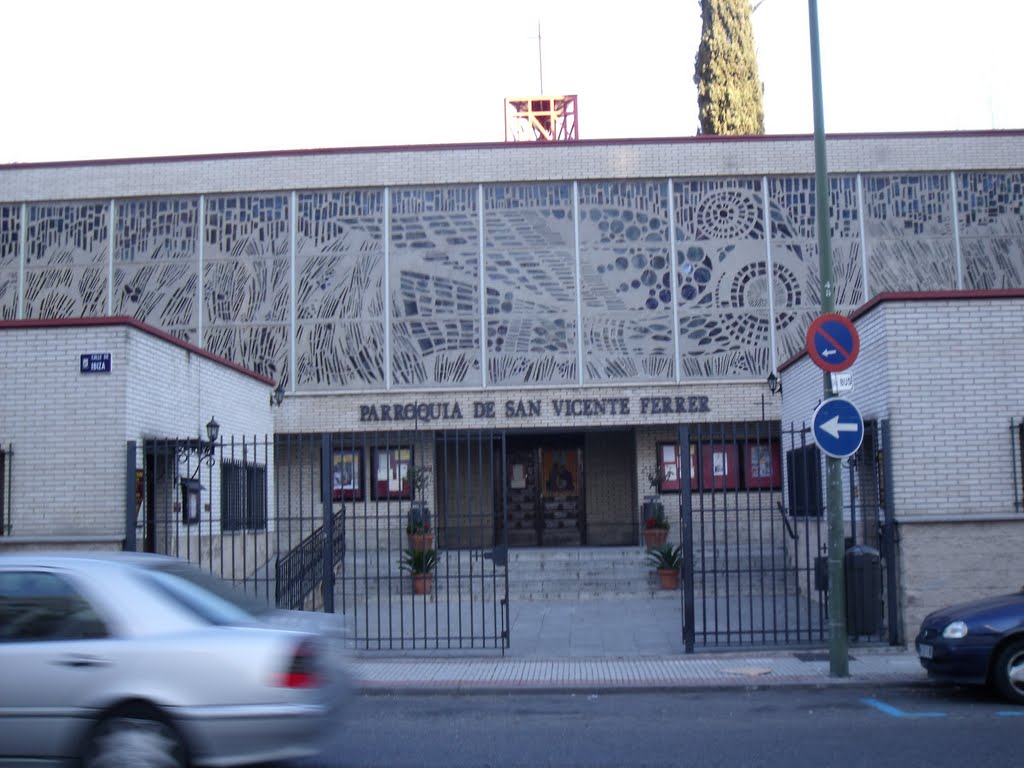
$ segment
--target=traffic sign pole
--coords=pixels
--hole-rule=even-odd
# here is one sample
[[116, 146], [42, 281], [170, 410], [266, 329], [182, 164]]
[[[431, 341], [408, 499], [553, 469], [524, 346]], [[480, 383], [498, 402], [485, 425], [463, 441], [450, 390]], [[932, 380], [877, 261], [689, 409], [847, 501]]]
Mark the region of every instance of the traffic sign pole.
[[[828, 526], [829, 606], [830, 648], [830, 675], [834, 677], [849, 677], [849, 668], [845, 602], [845, 582], [843, 564], [845, 541], [842, 512], [842, 477], [840, 459], [826, 457], [826, 483]], [[819, 253], [821, 292], [821, 312], [830, 314], [834, 309], [834, 283], [830, 235], [829, 211], [830, 207], [823, 110], [817, 0], [808, 0], [814, 125], [816, 210]], [[823, 372], [824, 395], [826, 399], [834, 396], [830, 372]]]

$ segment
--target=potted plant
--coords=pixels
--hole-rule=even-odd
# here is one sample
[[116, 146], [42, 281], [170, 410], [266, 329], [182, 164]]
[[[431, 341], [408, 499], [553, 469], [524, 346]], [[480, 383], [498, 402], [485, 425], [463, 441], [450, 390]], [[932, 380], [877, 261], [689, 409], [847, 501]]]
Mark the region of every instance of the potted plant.
[[430, 510], [425, 498], [431, 479], [431, 471], [430, 467], [419, 465], [411, 465], [408, 471], [407, 478], [414, 490], [413, 501], [410, 506], [406, 529], [409, 548], [415, 550], [429, 550], [433, 548], [433, 536], [430, 517]]
[[646, 495], [642, 505], [645, 543], [648, 548], [659, 546], [665, 543], [669, 526], [664, 514], [664, 506], [658, 494], [664, 476], [662, 467], [660, 463], [655, 463], [646, 473], [647, 480], [652, 490], [652, 494]]
[[408, 548], [403, 551], [400, 563], [401, 570], [411, 573], [414, 594], [427, 594], [431, 592], [432, 582], [432, 574], [438, 562], [438, 556], [436, 550], [432, 549], [421, 550]]
[[678, 589], [681, 569], [683, 559], [681, 546], [676, 546], [666, 543], [660, 547], [652, 550], [647, 553], [648, 560], [654, 565], [659, 577], [662, 589]]
[[667, 519], [664, 514], [663, 510], [660, 509], [655, 511], [654, 515], [646, 518], [645, 522], [644, 533], [645, 544], [648, 550], [654, 550], [666, 545], [670, 526]]
[[424, 510], [411, 509], [406, 528], [409, 549], [420, 551], [433, 549], [433, 535], [429, 518], [429, 512]]

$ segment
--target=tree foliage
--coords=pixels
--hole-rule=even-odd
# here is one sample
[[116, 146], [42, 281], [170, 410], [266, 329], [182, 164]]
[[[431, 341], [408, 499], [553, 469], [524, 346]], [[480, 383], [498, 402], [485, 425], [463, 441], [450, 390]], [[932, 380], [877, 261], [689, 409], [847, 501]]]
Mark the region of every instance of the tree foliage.
[[702, 18], [702, 33], [697, 55], [694, 80], [697, 85], [700, 129], [701, 134], [724, 135], [764, 134], [764, 118], [762, 100], [762, 86], [759, 76], [751, 19], [752, 11], [750, 0], [701, 0]]

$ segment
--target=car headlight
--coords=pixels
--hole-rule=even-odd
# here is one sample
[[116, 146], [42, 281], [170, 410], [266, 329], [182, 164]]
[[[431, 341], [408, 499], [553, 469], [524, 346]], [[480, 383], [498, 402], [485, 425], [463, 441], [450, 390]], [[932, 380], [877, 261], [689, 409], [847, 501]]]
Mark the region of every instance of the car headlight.
[[942, 636], [947, 639], [961, 639], [967, 636], [968, 632], [968, 628], [966, 623], [960, 620], [949, 623], [942, 632]]

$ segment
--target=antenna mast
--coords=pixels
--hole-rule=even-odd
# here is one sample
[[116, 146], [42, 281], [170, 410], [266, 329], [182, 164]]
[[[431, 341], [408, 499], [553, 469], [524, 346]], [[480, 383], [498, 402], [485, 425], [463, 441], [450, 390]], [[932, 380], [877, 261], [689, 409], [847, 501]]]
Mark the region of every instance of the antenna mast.
[[542, 43], [541, 38], [541, 25], [539, 20], [538, 22], [538, 33], [537, 37], [538, 41], [538, 56], [539, 64], [540, 86], [540, 93], [544, 94], [543, 77]]

